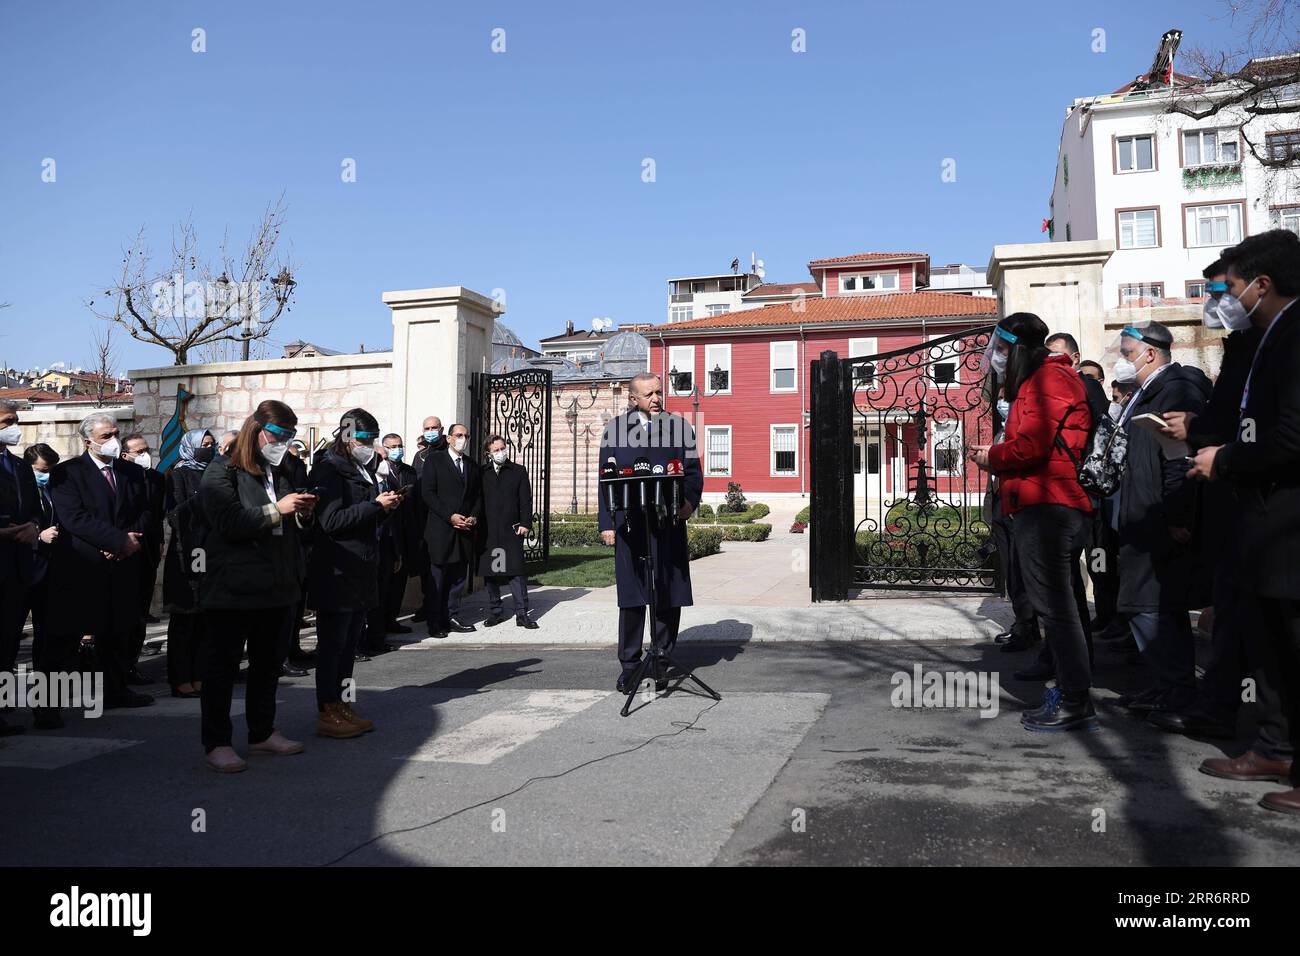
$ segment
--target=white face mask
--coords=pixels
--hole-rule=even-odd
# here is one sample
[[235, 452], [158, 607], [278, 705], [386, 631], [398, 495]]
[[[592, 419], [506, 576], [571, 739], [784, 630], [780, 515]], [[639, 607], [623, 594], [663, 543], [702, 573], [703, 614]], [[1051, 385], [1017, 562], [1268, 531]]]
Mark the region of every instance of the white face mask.
[[1005, 376], [1008, 362], [1008, 354], [995, 349], [990, 359], [990, 363], [992, 368], [1000, 378]]
[[998, 412], [1004, 423], [1008, 420], [1011, 406], [1010, 402], [1004, 399], [998, 399], [997, 404]]
[[97, 457], [104, 461], [109, 461], [120, 456], [121, 447], [118, 438], [113, 437], [100, 444], [97, 451], [92, 441], [92, 453]]
[[261, 448], [261, 456], [273, 467], [277, 467], [281, 463], [288, 451], [288, 443], [277, 442], [275, 443], [269, 443]]
[[467, 440], [463, 437], [458, 437], [452, 440], [452, 448], [459, 453], [463, 451]]
[[16, 424], [12, 424], [0, 430], [0, 444], [7, 445], [14, 445], [19, 443], [22, 438], [21, 428]]
[[143, 453], [135, 457], [134, 462], [141, 467], [145, 469], [148, 469], [152, 467], [152, 461], [151, 456], [147, 453]]
[[1108, 414], [1112, 421], [1118, 421], [1122, 413], [1123, 405], [1117, 402], [1111, 402], [1108, 409]]
[[506, 462], [508, 454], [506, 450], [502, 450], [493, 452], [491, 457], [495, 464], [500, 465]]
[[1212, 298], [1207, 298], [1203, 306], [1203, 326], [1209, 328], [1223, 328], [1223, 322], [1218, 313], [1219, 305], [1219, 300]]
[[[1225, 292], [1218, 301], [1216, 313], [1223, 326], [1232, 331], [1238, 331], [1250, 328], [1251, 324], [1251, 317], [1259, 305], [1259, 298], [1254, 305], [1247, 311], [1238, 297]], [[1245, 289], [1251, 288], [1257, 280], [1253, 280]]]
[[351, 455], [354, 461], [363, 467], [367, 466], [374, 458], [376, 453], [373, 446], [358, 444], [351, 449]]

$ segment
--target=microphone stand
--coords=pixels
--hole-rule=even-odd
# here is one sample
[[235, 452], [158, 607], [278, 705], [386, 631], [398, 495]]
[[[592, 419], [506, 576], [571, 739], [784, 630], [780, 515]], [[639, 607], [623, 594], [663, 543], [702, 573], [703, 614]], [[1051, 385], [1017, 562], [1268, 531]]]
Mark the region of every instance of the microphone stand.
[[[653, 534], [652, 509], [646, 506], [647, 500], [645, 481], [654, 481], [657, 485], [661, 480], [680, 481], [680, 476], [658, 476], [638, 479], [642, 516], [645, 534], [646, 552], [641, 558], [647, 581], [648, 612], [646, 616], [650, 647], [631, 675], [625, 702], [620, 712], [623, 717], [628, 717], [632, 701], [643, 680], [650, 676], [658, 682], [660, 675], [668, 673], [666, 667], [675, 668], [679, 673], [677, 687], [689, 678], [714, 700], [721, 701], [721, 696], [671, 656], [657, 641], [657, 597], [655, 551]], [[675, 512], [669, 519], [671, 524], [677, 524], [679, 520]], [[630, 529], [630, 515], [625, 509], [625, 518]]]

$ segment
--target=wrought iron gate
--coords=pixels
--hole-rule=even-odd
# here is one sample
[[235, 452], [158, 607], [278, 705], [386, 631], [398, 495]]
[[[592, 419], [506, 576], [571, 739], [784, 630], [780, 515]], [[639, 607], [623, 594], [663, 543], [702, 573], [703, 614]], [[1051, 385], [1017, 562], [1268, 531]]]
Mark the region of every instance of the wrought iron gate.
[[986, 514], [988, 475], [966, 459], [969, 446], [992, 443], [994, 425], [991, 398], [980, 362], [993, 327], [987, 326], [933, 339], [920, 345], [864, 357], [843, 359], [828, 351], [813, 363], [812, 442], [813, 453], [810, 581], [814, 600], [844, 599], [850, 588], [982, 592], [1001, 591], [1001, 576]]
[[471, 379], [471, 440], [480, 444], [492, 433], [505, 437], [511, 460], [527, 468], [531, 484], [534, 511], [531, 525], [532, 533], [524, 541], [525, 563], [545, 566], [549, 556], [551, 398], [552, 372], [542, 369], [526, 369], [503, 374], [473, 373]]

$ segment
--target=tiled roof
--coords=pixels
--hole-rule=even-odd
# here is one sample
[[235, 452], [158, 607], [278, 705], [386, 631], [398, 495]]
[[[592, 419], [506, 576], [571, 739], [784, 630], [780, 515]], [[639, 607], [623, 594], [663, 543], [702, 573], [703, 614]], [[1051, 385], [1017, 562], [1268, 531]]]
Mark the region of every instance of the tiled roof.
[[[1203, 84], [1208, 82], [1200, 78], [1186, 74], [1182, 74], [1175, 71], [1173, 77], [1175, 86], [1191, 86]], [[1111, 95], [1121, 95], [1131, 92], [1137, 80], [1136, 79], [1115, 90]], [[1158, 92], [1167, 88], [1163, 86], [1153, 87], [1153, 91]]]
[[672, 332], [689, 330], [779, 326], [805, 324], [878, 322], [916, 318], [970, 317], [989, 321], [996, 315], [998, 306], [996, 298], [937, 292], [924, 291], [908, 293], [873, 294], [824, 298], [809, 297], [801, 302], [782, 303], [656, 326], [654, 331]]
[[[57, 402], [63, 404], [83, 404], [97, 401], [96, 396], [87, 394], [76, 394], [66, 397], [56, 390], [32, 388], [2, 388], [0, 392], [0, 400], [26, 401], [36, 403], [44, 403]], [[133, 400], [133, 394], [126, 392], [113, 392], [104, 395], [103, 402], [125, 403]]]
[[893, 253], [871, 252], [866, 252], [853, 255], [813, 260], [809, 263], [810, 270], [821, 266], [857, 262], [898, 260], [927, 258], [927, 254], [921, 253], [897, 252]]
[[765, 283], [754, 288], [743, 294], [742, 298], [788, 295], [793, 295], [799, 291], [820, 294], [822, 289], [814, 282], [797, 282], [783, 284]]

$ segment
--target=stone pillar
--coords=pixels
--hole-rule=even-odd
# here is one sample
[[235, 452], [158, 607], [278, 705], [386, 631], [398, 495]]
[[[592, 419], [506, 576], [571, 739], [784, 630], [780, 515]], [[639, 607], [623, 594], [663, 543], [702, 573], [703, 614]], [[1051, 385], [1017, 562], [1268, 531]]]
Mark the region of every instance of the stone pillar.
[[[452, 286], [414, 290], [383, 292], [382, 301], [392, 309], [394, 332], [393, 339], [392, 416], [412, 450], [420, 433], [422, 420], [429, 415], [439, 415], [445, 428], [458, 421], [468, 424], [470, 408], [470, 374], [487, 369], [491, 359], [491, 343], [497, 307], [493, 300], [464, 287]], [[481, 440], [482, 436], [472, 436], [472, 440]]]
[[999, 318], [1017, 312], [1029, 312], [1039, 315], [1052, 332], [1068, 332], [1078, 340], [1083, 359], [1099, 360], [1110, 339], [1105, 329], [1106, 311], [1102, 296], [1102, 268], [1115, 250], [1111, 240], [1086, 240], [1082, 241], [995, 245], [987, 270], [988, 280], [999, 299]]

